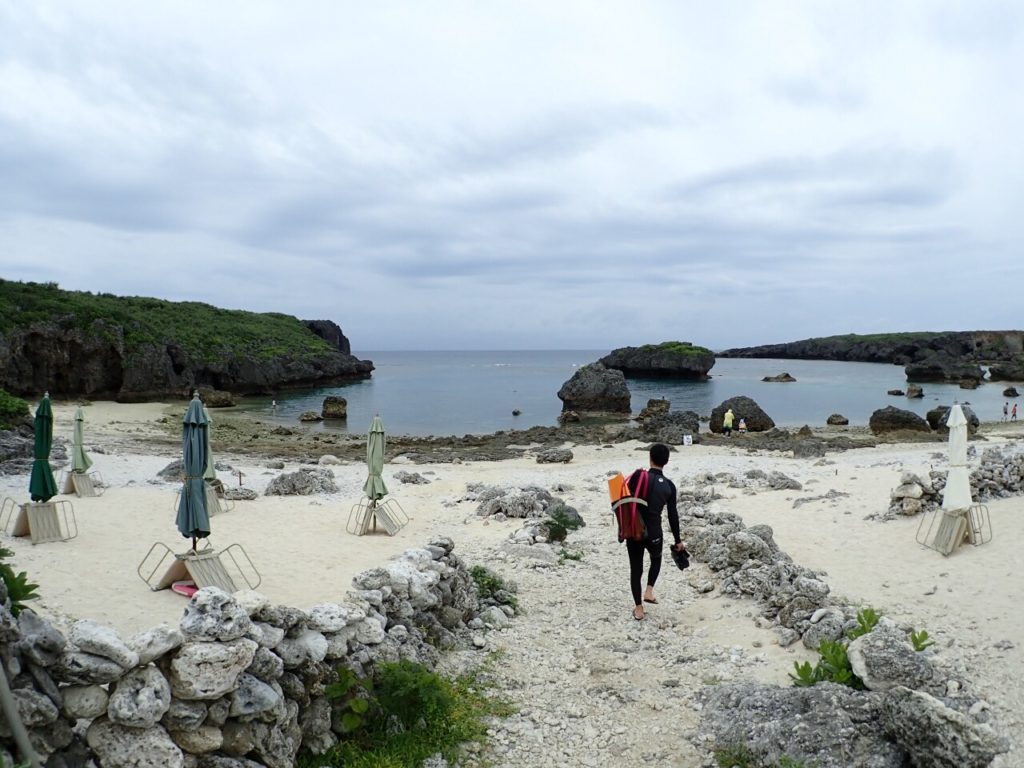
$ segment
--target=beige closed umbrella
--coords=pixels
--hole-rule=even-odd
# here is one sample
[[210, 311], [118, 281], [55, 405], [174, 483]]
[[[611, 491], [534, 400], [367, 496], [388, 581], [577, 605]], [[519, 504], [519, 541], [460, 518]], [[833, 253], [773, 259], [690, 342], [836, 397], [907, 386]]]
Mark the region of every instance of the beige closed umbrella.
[[78, 407], [75, 412], [72, 445], [72, 457], [71, 466], [72, 472], [79, 473], [86, 473], [93, 464], [92, 460], [85, 451], [84, 446], [84, 414], [82, 408]]
[[973, 503], [971, 493], [967, 457], [968, 423], [959, 404], [954, 404], [950, 409], [946, 422], [949, 429], [948, 447], [949, 453], [949, 470], [943, 496], [942, 509], [947, 510], [967, 510]]

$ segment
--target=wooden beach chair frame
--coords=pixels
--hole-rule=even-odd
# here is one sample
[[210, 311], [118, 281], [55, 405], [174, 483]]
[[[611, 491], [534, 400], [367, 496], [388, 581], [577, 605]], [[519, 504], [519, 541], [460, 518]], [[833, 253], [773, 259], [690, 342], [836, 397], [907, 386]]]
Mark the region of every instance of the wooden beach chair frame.
[[[221, 499], [212, 485], [208, 483], [204, 483], [204, 492], [206, 500], [208, 517], [212, 517], [218, 514], [233, 511], [235, 507], [234, 502], [226, 499]], [[176, 494], [172, 510], [177, 511], [180, 503], [181, 491], [180, 488]]]
[[[197, 551], [189, 550], [183, 553], [175, 553], [163, 542], [155, 542], [137, 568], [137, 574], [154, 592], [171, 587], [177, 581], [192, 580], [197, 587], [216, 586], [231, 594], [240, 590], [238, 584], [243, 583], [249, 589], [256, 589], [262, 582], [262, 577], [243, 547], [238, 542], [216, 551], [207, 540], [208, 546]], [[231, 566], [231, 572], [227, 567], [229, 562]]]
[[102, 496], [105, 490], [105, 484], [102, 477], [98, 471], [84, 472], [64, 471], [61, 483], [63, 494], [75, 494], [79, 497], [93, 497]]
[[399, 503], [393, 498], [382, 501], [374, 502], [364, 497], [351, 508], [346, 524], [346, 531], [351, 534], [361, 536], [370, 532], [371, 525], [375, 533], [378, 522], [388, 535], [394, 535], [409, 522], [409, 518]]
[[63, 500], [18, 504], [7, 497], [0, 505], [0, 528], [14, 537], [31, 536], [32, 545], [57, 541], [68, 541], [78, 536], [77, 520], [71, 503]]
[[991, 540], [993, 533], [987, 505], [975, 504], [968, 508], [956, 510], [939, 509], [922, 516], [915, 537], [919, 544], [947, 556], [956, 550], [966, 541], [975, 546], [979, 546]]

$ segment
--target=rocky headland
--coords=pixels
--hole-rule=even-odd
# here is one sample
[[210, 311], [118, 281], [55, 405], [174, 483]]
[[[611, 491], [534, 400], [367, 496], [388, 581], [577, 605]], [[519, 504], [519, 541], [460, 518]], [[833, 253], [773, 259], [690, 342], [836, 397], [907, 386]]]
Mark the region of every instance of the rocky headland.
[[185, 396], [195, 387], [241, 394], [272, 394], [284, 390], [333, 385], [370, 376], [374, 364], [355, 358], [340, 327], [328, 320], [303, 321], [283, 314], [265, 314], [221, 309], [208, 305], [60, 290], [56, 285], [0, 281], [0, 387], [14, 394], [35, 397], [47, 390], [58, 396], [84, 396], [95, 399], [110, 398], [126, 402]]
[[904, 365], [908, 381], [934, 381], [943, 382], [980, 381], [985, 377], [981, 364], [990, 365], [991, 380], [1014, 380], [1018, 376], [1024, 377], [1024, 330], [998, 331], [923, 332], [861, 335], [854, 334], [806, 339], [785, 343], [727, 349], [717, 354], [722, 357], [822, 360], [885, 363]]

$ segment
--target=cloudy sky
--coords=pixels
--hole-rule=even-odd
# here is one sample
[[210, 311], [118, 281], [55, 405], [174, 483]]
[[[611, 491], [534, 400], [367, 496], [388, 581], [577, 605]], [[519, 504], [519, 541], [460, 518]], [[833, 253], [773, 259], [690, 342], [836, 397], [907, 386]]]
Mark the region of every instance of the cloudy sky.
[[677, 338], [718, 349], [837, 333], [1020, 327], [1024, 283], [1024, 3], [977, 0], [908, 2], [600, 2], [596, 0], [376, 2], [0, 1], [0, 278], [57, 282], [64, 288], [188, 300], [338, 322], [358, 351], [386, 349], [608, 348]]

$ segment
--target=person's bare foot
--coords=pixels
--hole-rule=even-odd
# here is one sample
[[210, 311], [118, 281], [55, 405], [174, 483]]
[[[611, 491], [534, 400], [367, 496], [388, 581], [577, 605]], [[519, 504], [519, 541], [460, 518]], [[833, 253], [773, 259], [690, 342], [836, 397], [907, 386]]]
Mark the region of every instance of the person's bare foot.
[[645, 612], [642, 606], [636, 606], [633, 610], [633, 618], [638, 621], [644, 620], [645, 616]]
[[643, 598], [644, 602], [648, 603], [657, 604], [658, 602], [657, 598], [654, 595], [652, 590], [647, 590]]

